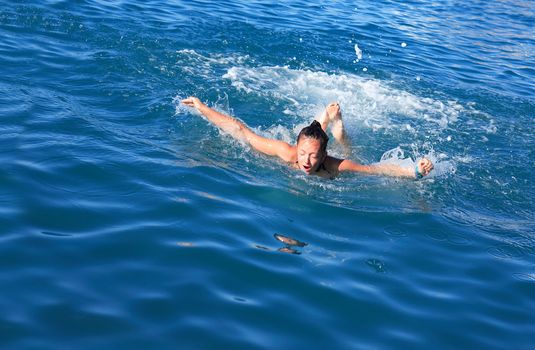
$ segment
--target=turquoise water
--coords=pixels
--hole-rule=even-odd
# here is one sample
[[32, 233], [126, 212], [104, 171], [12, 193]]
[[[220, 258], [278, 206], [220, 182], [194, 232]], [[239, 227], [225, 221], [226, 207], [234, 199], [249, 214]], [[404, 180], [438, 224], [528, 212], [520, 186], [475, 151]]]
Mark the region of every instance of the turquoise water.
[[[533, 1], [407, 2], [287, 1], [277, 4], [261, 1], [82, 1], [6, 1], [0, 4], [0, 160], [0, 262], [0, 344], [3, 349], [153, 349], [226, 348], [239, 349], [292, 347], [326, 349], [531, 349], [535, 332], [535, 221], [534, 211], [535, 14]], [[194, 94], [215, 108], [238, 117], [261, 134], [293, 142], [297, 132], [331, 101], [340, 101], [352, 144], [352, 158], [365, 163], [385, 161], [407, 164], [424, 155], [436, 162], [435, 173], [421, 181], [347, 175], [331, 181], [307, 177], [274, 160], [258, 155], [223, 134], [176, 101]], [[307, 245], [288, 246], [276, 239], [276, 234], [292, 237]], [[332, 144], [331, 153], [339, 156], [342, 151]]]

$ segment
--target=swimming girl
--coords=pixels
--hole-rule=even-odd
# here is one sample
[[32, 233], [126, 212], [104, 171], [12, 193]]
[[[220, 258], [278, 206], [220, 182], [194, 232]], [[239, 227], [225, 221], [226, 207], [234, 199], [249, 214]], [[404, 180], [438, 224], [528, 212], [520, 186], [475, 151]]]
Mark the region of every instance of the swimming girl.
[[383, 164], [363, 165], [347, 159], [338, 159], [327, 155], [327, 143], [329, 138], [326, 133], [329, 123], [331, 127], [331, 132], [336, 140], [348, 150], [349, 146], [341, 115], [339, 103], [332, 103], [328, 105], [322, 115], [308, 126], [302, 129], [298, 135], [296, 145], [291, 145], [283, 141], [265, 138], [256, 134], [240, 121], [210, 108], [195, 97], [190, 97], [181, 101], [184, 105], [195, 108], [212, 123], [236, 139], [244, 141], [256, 150], [266, 155], [278, 157], [291, 166], [302, 171], [308, 175], [315, 175], [326, 178], [333, 178], [342, 172], [356, 172], [366, 174], [413, 178], [420, 178], [427, 175], [433, 168], [433, 164], [429, 159], [423, 158], [418, 161], [414, 168], [390, 164]]

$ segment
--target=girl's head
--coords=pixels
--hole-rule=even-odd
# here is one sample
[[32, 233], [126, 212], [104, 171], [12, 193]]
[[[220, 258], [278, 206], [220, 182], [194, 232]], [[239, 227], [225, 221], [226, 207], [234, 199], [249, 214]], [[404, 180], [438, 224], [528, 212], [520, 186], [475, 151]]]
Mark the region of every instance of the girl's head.
[[320, 123], [318, 121], [314, 120], [310, 125], [302, 129], [297, 138], [297, 159], [299, 168], [308, 174], [316, 172], [327, 156], [327, 151], [326, 149], [329, 138], [322, 128]]

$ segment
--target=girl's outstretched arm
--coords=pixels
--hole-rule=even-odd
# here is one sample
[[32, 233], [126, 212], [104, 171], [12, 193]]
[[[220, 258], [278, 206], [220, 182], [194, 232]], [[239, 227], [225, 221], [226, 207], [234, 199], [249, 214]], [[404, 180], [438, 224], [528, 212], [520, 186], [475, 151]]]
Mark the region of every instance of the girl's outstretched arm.
[[228, 134], [237, 139], [248, 143], [255, 149], [260, 152], [270, 156], [277, 156], [287, 162], [292, 161], [294, 151], [294, 147], [285, 142], [277, 140], [265, 138], [256, 134], [248, 128], [245, 124], [234, 118], [219, 112], [207, 106], [195, 97], [190, 97], [181, 101], [183, 104], [190, 107], [194, 107], [212, 123]]

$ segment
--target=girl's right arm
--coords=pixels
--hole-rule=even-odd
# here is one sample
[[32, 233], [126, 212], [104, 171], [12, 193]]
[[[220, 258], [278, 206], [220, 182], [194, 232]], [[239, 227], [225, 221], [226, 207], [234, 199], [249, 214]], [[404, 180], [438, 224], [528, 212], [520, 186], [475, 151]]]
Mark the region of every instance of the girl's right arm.
[[285, 142], [277, 140], [265, 138], [256, 134], [252, 131], [243, 123], [236, 119], [210, 108], [204, 104], [196, 97], [190, 97], [181, 101], [182, 103], [190, 107], [194, 107], [212, 123], [225, 132], [229, 134], [236, 139], [244, 141], [251, 145], [251, 147], [264, 154], [271, 156], [276, 156], [287, 162], [292, 161], [293, 149], [294, 147]]

